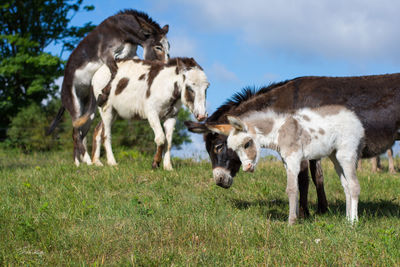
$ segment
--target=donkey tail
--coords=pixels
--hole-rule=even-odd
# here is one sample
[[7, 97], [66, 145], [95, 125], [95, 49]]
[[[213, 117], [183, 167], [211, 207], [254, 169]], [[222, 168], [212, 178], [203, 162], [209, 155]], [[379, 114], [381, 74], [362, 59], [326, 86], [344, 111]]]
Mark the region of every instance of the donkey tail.
[[79, 128], [84, 125], [95, 112], [96, 106], [96, 101], [92, 87], [91, 87], [90, 91], [89, 104], [87, 111], [82, 116], [75, 120], [74, 120], [72, 124], [74, 128]]
[[46, 135], [50, 135], [54, 130], [61, 120], [65, 110], [66, 109], [62, 106], [61, 106], [56, 116], [51, 123], [49, 127], [46, 131]]

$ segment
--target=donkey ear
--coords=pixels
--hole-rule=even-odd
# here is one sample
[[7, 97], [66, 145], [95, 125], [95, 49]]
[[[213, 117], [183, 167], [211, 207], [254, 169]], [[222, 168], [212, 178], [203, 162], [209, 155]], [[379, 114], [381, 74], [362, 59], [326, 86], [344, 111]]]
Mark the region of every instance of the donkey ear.
[[248, 129], [246, 124], [237, 117], [233, 116], [227, 116], [227, 118], [231, 126], [232, 126], [238, 131], [242, 131], [247, 132]]
[[169, 29], [169, 25], [167, 23], [161, 30], [164, 35], [166, 35], [168, 33]]
[[219, 124], [213, 125], [205, 124], [205, 125], [210, 131], [227, 136], [228, 136], [232, 128], [233, 127], [229, 124]]
[[200, 123], [192, 121], [185, 121], [184, 123], [186, 127], [187, 127], [190, 132], [197, 133], [201, 134], [206, 133], [210, 131], [206, 126], [204, 123]]

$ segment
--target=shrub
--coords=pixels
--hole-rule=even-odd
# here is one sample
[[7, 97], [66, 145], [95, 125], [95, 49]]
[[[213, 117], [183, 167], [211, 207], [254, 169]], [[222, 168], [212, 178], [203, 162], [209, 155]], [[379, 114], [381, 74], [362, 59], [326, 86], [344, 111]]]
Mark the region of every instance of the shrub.
[[50, 150], [54, 146], [58, 143], [52, 136], [45, 136], [45, 130], [47, 126], [48, 128], [49, 123], [45, 113], [40, 106], [36, 104], [32, 104], [27, 107], [22, 109], [11, 121], [10, 127], [7, 132], [9, 138], [8, 142], [12, 147], [16, 147], [21, 149], [25, 152]]

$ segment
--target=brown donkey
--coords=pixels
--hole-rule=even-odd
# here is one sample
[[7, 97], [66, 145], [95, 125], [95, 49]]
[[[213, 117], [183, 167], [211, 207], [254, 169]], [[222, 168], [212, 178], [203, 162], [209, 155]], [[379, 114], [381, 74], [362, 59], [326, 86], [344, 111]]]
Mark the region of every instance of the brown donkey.
[[[246, 110], [271, 107], [288, 110], [308, 107], [315, 108], [325, 105], [342, 105], [353, 111], [360, 120], [365, 130], [365, 137], [360, 148], [362, 158], [368, 158], [378, 155], [391, 147], [397, 137], [397, 132], [400, 125], [400, 83], [400, 74], [367, 76], [355, 77], [303, 77], [279, 83], [263, 88], [257, 92], [249, 89], [237, 94], [207, 119], [206, 124], [211, 124], [227, 123], [227, 115], [233, 115]], [[227, 138], [217, 133], [205, 133], [205, 139], [206, 147], [213, 163], [217, 158], [219, 166], [225, 166], [224, 175], [214, 170], [214, 178], [222, 185], [228, 187], [232, 184], [233, 177], [240, 167], [237, 154], [227, 147], [226, 140]], [[197, 132], [207, 125], [199, 124], [190, 126]], [[299, 189], [301, 194], [301, 185]], [[241, 107], [237, 108], [242, 103]]]

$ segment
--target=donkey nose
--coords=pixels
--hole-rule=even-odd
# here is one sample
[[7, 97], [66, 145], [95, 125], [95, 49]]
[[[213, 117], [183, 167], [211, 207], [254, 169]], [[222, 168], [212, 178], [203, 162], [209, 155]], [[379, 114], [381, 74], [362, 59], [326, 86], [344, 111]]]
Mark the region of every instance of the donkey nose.
[[198, 121], [202, 121], [206, 119], [207, 118], [207, 114], [203, 115], [199, 115], [201, 114], [197, 115], [196, 117]]
[[254, 165], [251, 163], [249, 163], [245, 165], [243, 170], [246, 172], [254, 172]]

